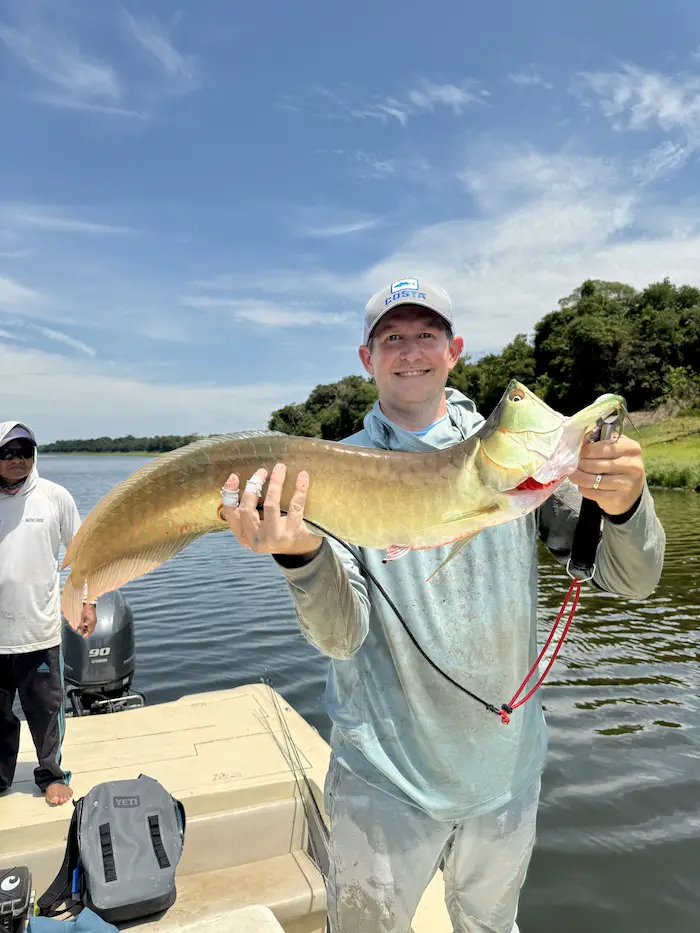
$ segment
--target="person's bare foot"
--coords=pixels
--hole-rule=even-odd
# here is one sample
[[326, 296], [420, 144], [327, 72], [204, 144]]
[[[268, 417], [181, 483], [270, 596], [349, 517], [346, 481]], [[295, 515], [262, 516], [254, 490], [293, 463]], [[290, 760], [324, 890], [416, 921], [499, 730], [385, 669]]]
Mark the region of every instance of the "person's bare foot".
[[71, 788], [66, 784], [59, 782], [55, 782], [47, 787], [45, 793], [45, 797], [48, 804], [52, 806], [58, 806], [66, 803], [73, 795]]

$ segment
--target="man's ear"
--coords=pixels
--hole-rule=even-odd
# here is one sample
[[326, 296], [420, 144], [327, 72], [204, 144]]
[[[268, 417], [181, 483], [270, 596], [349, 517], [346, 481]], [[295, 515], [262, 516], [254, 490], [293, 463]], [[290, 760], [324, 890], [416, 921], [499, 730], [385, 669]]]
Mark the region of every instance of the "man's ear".
[[371, 351], [368, 345], [363, 345], [359, 347], [358, 353], [366, 372], [370, 375], [374, 376], [374, 368], [371, 361]]
[[450, 343], [449, 352], [449, 369], [452, 370], [462, 354], [464, 347], [464, 340], [459, 336], [455, 336]]

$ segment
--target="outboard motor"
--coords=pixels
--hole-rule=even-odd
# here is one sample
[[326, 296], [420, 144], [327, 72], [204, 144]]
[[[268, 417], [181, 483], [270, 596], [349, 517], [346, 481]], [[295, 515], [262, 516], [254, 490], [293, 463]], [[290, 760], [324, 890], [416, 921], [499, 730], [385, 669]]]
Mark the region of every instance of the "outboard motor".
[[66, 695], [70, 705], [68, 712], [78, 716], [119, 711], [131, 707], [145, 705], [145, 696], [130, 689], [135, 670], [135, 646], [133, 613], [120, 591], [116, 590], [98, 597], [96, 609], [97, 621], [94, 632], [86, 639], [73, 630], [63, 616], [62, 623], [62, 638]]

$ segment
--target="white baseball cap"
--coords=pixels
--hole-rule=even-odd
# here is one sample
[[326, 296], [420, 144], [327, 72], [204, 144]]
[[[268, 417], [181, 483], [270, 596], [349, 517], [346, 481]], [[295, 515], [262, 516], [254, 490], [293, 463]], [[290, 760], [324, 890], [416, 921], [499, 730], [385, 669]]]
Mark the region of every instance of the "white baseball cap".
[[446, 291], [440, 287], [416, 278], [405, 278], [394, 282], [380, 290], [371, 297], [365, 308], [364, 342], [365, 346], [372, 332], [380, 320], [392, 309], [404, 304], [421, 306], [436, 313], [453, 328], [453, 323], [451, 299]]

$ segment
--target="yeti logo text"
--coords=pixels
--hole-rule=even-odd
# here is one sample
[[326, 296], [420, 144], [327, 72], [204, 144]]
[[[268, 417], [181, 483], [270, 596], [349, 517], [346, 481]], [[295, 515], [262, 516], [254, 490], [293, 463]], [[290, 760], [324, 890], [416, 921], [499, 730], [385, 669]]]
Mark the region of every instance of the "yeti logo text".
[[408, 279], [395, 282], [391, 285], [391, 292], [399, 291], [403, 289], [408, 289], [412, 290], [417, 291], [419, 287], [418, 280], [416, 279]]
[[385, 306], [399, 299], [410, 298], [414, 300], [427, 300], [424, 292], [413, 290], [404, 289], [404, 290], [395, 292], [385, 300]]
[[140, 796], [124, 796], [122, 797], [113, 797], [113, 806], [116, 808], [135, 808], [140, 806]]

